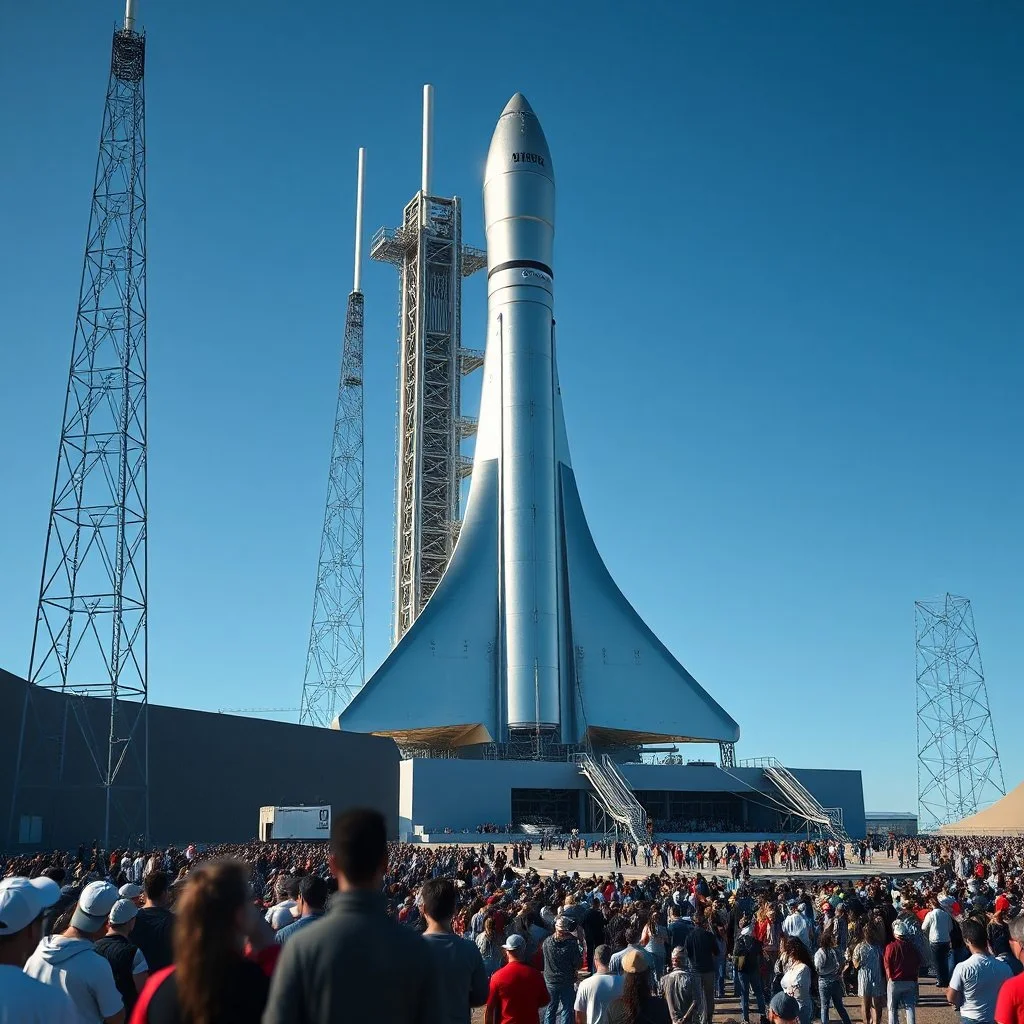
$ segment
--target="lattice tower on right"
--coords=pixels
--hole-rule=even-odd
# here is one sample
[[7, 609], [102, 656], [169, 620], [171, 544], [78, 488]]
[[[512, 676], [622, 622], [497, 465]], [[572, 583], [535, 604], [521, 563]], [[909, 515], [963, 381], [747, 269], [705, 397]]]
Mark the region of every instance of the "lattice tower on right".
[[930, 829], [968, 817], [1005, 794], [1004, 778], [995, 736], [970, 599], [946, 593], [942, 598], [915, 602], [917, 735], [918, 757], [918, 804], [922, 831]]

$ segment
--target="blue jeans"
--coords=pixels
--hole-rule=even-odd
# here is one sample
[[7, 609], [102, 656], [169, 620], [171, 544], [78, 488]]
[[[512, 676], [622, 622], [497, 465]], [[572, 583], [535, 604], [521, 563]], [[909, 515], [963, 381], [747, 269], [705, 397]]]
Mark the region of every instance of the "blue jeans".
[[744, 974], [736, 971], [736, 977], [739, 984], [741, 1019], [745, 1022], [749, 1022], [749, 995], [752, 989], [760, 1017], [764, 1018], [767, 1014], [764, 994], [759, 974]]
[[561, 985], [545, 983], [551, 1000], [545, 1010], [545, 1024], [555, 1024], [556, 1016], [559, 1024], [574, 1024], [574, 987], [572, 983]]
[[837, 977], [827, 980], [819, 978], [820, 1011], [822, 1024], [829, 1024], [829, 1004], [834, 1007], [843, 1024], [851, 1024], [851, 1020], [843, 1002], [844, 994], [844, 986], [841, 978]]
[[948, 988], [951, 973], [950, 958], [950, 943], [930, 943], [931, 950], [936, 967], [938, 988]]
[[716, 998], [720, 999], [724, 999], [725, 995], [725, 978], [726, 960], [725, 956], [715, 957]]

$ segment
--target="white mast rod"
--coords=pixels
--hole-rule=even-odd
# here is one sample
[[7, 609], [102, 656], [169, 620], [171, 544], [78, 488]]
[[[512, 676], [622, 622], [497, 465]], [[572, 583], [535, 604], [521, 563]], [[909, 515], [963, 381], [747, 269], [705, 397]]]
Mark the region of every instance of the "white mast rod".
[[126, 0], [124, 26], [125, 31], [133, 31], [136, 18], [136, 0]]
[[362, 237], [363, 225], [364, 168], [365, 158], [365, 149], [361, 147], [358, 151], [357, 188], [356, 201], [355, 240], [354, 269], [354, 279], [353, 292], [361, 292]]
[[422, 158], [421, 188], [424, 195], [430, 195], [431, 176], [433, 117], [433, 86], [427, 83], [423, 88]]

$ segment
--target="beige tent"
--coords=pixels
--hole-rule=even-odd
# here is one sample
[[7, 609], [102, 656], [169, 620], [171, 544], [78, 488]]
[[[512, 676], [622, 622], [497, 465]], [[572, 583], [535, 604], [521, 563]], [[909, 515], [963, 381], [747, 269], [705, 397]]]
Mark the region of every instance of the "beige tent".
[[958, 822], [940, 827], [940, 833], [950, 835], [980, 835], [984, 834], [1013, 835], [1024, 834], [1024, 784], [1023, 782], [1005, 796], [984, 810], [965, 818]]

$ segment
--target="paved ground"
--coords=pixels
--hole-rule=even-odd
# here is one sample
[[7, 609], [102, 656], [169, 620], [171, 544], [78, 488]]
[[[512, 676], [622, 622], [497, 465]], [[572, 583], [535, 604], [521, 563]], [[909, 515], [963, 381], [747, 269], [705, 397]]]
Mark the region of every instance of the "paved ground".
[[[636, 867], [624, 865], [621, 869], [615, 868], [613, 858], [602, 858], [592, 853], [588, 856], [569, 859], [565, 852], [557, 849], [541, 853], [534, 847], [530, 864], [542, 874], [548, 874], [556, 867], [560, 873], [578, 871], [581, 875], [602, 874], [620, 870], [626, 878], [642, 878], [662, 869], [658, 860], [656, 868], [646, 868], [640, 856]], [[882, 854], [875, 854], [872, 861], [865, 866], [853, 865], [847, 868], [831, 871], [787, 872], [778, 868], [765, 870], [755, 869], [751, 872], [752, 878], [781, 879], [797, 877], [804, 879], [827, 878], [850, 878], [857, 879], [875, 874], [904, 875], [913, 877], [931, 870], [926, 863], [921, 867], [914, 869], [901, 869], [897, 861]], [[704, 871], [705, 876], [714, 875], [729, 877], [729, 872], [724, 870], [712, 871]], [[479, 839], [462, 845], [479, 845]], [[501, 849], [505, 844], [495, 841], [496, 848]], [[692, 869], [684, 868], [683, 873], [692, 873]]]

